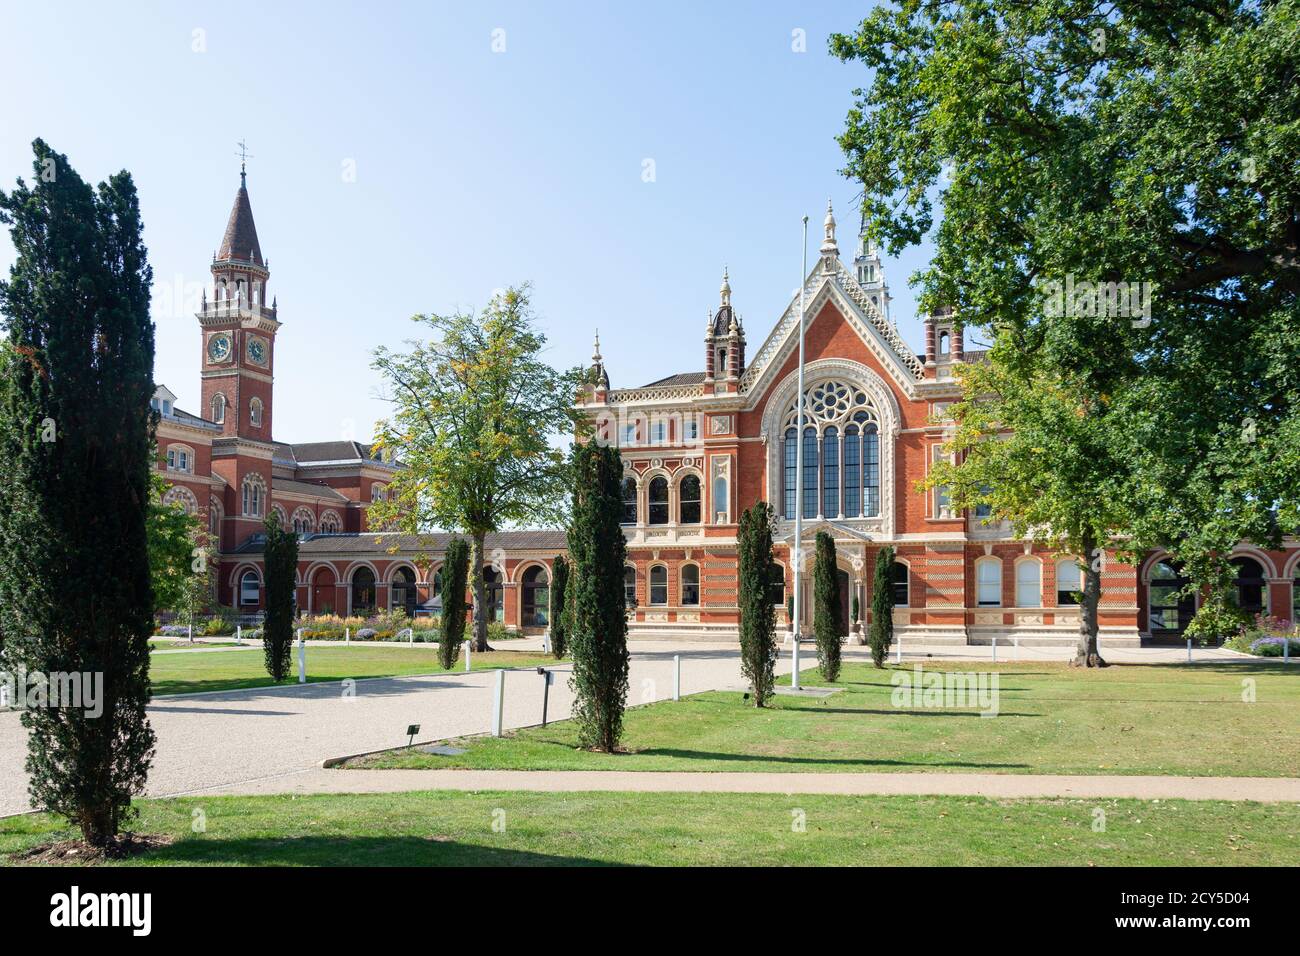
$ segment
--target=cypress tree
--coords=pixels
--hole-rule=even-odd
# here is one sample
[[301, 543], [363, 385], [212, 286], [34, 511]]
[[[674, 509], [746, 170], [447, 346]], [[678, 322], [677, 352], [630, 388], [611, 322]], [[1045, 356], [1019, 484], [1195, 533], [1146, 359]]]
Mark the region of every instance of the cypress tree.
[[876, 667], [881, 668], [888, 654], [893, 636], [893, 603], [892, 569], [894, 562], [894, 551], [892, 547], [886, 546], [877, 553], [872, 590], [872, 617], [869, 633], [869, 640], [873, 661]]
[[550, 599], [551, 603], [550, 616], [550, 636], [552, 652], [557, 659], [563, 659], [567, 649], [567, 615], [566, 611], [569, 577], [569, 563], [563, 555], [558, 555], [554, 561]]
[[28, 734], [29, 793], [34, 806], [63, 816], [78, 827], [86, 843], [112, 851], [116, 835], [132, 814], [131, 797], [144, 788], [156, 741], [147, 718], [149, 645], [154, 607], [146, 526], [156, 416], [152, 413], [154, 336], [149, 310], [151, 280], [136, 191], [130, 173], [120, 171], [95, 190], [39, 138], [33, 143], [35, 179], [0, 195], [0, 220], [9, 225], [16, 257], [0, 293], [5, 339], [0, 355], [0, 633], [6, 670], [22, 666], [30, 673], [80, 675], [84, 690], [102, 680], [98, 706], [27, 708], [20, 715]]
[[777, 647], [775, 639], [776, 616], [770, 590], [772, 564], [772, 511], [770, 505], [761, 501], [742, 513], [739, 528], [739, 575], [740, 637], [742, 674], [752, 684], [755, 707], [765, 707], [773, 693]]
[[816, 554], [814, 572], [815, 610], [814, 627], [820, 673], [825, 680], [833, 682], [837, 680], [841, 665], [841, 639], [843, 628], [836, 560], [836, 551], [833, 540], [826, 532], [818, 532], [816, 539]]
[[439, 662], [443, 668], [449, 670], [456, 664], [464, 637], [467, 605], [466, 598], [469, 557], [469, 546], [465, 540], [457, 536], [449, 541], [446, 548], [440, 581], [441, 615], [439, 631]]
[[266, 610], [263, 631], [263, 643], [266, 670], [275, 682], [283, 682], [289, 674], [293, 638], [295, 575], [298, 559], [298, 539], [296, 534], [285, 530], [273, 516], [268, 516], [264, 524], [266, 537], [264, 559]]
[[621, 522], [623, 508], [621, 490], [623, 471], [621, 456], [617, 448], [589, 442], [576, 445], [573, 454], [574, 483], [571, 526], [568, 533], [568, 548], [573, 564], [571, 581], [572, 629], [568, 636], [574, 664], [570, 685], [575, 694], [573, 714], [579, 729], [579, 743], [585, 748], [613, 752], [618, 748], [628, 688], [629, 658], [626, 639], [627, 626], [623, 574], [627, 547]]

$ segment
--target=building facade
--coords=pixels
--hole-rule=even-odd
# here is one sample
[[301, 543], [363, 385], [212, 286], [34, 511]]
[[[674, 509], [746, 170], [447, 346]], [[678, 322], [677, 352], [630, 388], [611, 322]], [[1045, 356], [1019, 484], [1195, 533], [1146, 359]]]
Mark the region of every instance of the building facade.
[[[752, 353], [725, 270], [717, 306], [708, 311], [699, 370], [678, 373], [637, 388], [614, 388], [597, 338], [589, 380], [579, 400], [599, 439], [619, 445], [624, 461], [624, 523], [629, 547], [625, 576], [633, 635], [735, 640], [737, 629], [737, 532], [740, 513], [758, 500], [770, 501], [777, 514], [779, 571], [771, 589], [782, 620], [793, 585], [794, 509], [802, 509], [805, 556], [819, 530], [835, 539], [845, 621], [855, 598], [866, 622], [876, 554], [884, 546], [894, 547], [895, 626], [903, 638], [931, 643], [1072, 642], [1078, 630], [1077, 560], [1014, 538], [1008, 526], [951, 507], [942, 489], [925, 492], [916, 487], [943, 453], [949, 405], [960, 397], [954, 369], [983, 355], [968, 350], [950, 314], [926, 316], [924, 352], [914, 353], [891, 320], [889, 291], [878, 250], [860, 232], [850, 265], [841, 260], [833, 213], [828, 207], [818, 259], [804, 282], [805, 389], [799, 397], [797, 383], [799, 296], [794, 296]], [[203, 517], [218, 547], [218, 599], [248, 613], [262, 609], [262, 524], [269, 513], [300, 535], [297, 607], [313, 613], [364, 614], [399, 606], [413, 612], [435, 608], [444, 535], [408, 536], [369, 530], [365, 514], [400, 467], [354, 441], [287, 443], [272, 438], [275, 349], [280, 320], [243, 174], [212, 269], [213, 287], [197, 312], [202, 404], [198, 414], [178, 410], [172, 392], [158, 388], [158, 467], [170, 483], [166, 498]], [[1105, 553], [1100, 621], [1103, 646], [1180, 639], [1196, 603], [1174, 595], [1184, 582], [1164, 554], [1151, 554], [1135, 567]], [[562, 531], [507, 531], [487, 541], [489, 615], [514, 629], [545, 628], [552, 561], [565, 547]], [[1280, 552], [1243, 546], [1234, 554], [1239, 602], [1247, 610], [1300, 619], [1300, 541], [1289, 538]], [[802, 577], [804, 628], [812, 627], [811, 563]], [[796, 450], [803, 447], [803, 494], [796, 494]], [[801, 435], [796, 421], [800, 401], [806, 417]]]

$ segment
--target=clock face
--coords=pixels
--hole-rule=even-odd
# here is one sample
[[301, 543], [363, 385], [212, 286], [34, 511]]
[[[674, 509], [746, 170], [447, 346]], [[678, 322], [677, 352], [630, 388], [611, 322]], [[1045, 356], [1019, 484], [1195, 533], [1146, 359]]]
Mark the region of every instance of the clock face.
[[251, 338], [248, 347], [248, 354], [250, 359], [255, 363], [261, 365], [266, 365], [266, 345], [261, 339], [255, 338]]
[[213, 336], [209, 341], [208, 350], [208, 354], [211, 361], [216, 362], [221, 362], [226, 360], [230, 356], [231, 350], [231, 341], [228, 335], [221, 334]]

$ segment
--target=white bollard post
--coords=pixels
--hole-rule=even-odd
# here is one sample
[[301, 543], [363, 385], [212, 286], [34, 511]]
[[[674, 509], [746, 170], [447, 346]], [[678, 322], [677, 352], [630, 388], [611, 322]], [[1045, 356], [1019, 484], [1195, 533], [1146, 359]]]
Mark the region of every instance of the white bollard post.
[[1192, 639], [1188, 638], [1187, 641], [1187, 661], [1189, 664], [1192, 663]]
[[466, 640], [464, 643], [465, 661], [464, 669], [468, 673], [471, 669], [471, 651], [472, 645], [470, 641]]
[[236, 633], [235, 637], [236, 641], [242, 643], [242, 625], [237, 624]]
[[301, 684], [306, 682], [306, 668], [305, 645], [302, 635], [302, 628], [297, 630], [298, 642], [298, 681]]
[[672, 698], [675, 702], [680, 700], [681, 686], [681, 668], [680, 655], [674, 655], [673, 694]]
[[549, 625], [542, 637], [542, 653], [550, 653], [550, 630]]
[[502, 736], [502, 725], [505, 669], [497, 669], [493, 703], [493, 715], [492, 736], [497, 737]]
[[1283, 651], [1283, 664], [1289, 664], [1289, 648], [1291, 639], [1287, 636], [1284, 636]]
[[193, 626], [192, 622], [187, 625], [188, 637], [189, 642], [193, 643], [194, 638], [193, 633]]
[[992, 639], [992, 660], [995, 664], [997, 660], [997, 637], [995, 634]]

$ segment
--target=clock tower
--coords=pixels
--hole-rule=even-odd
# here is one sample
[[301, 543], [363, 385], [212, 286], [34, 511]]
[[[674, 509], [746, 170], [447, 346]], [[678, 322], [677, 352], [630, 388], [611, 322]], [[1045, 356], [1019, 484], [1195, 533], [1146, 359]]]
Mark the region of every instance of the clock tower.
[[257, 443], [271, 441], [273, 364], [275, 335], [279, 328], [275, 299], [267, 303], [268, 264], [261, 251], [246, 185], [246, 172], [241, 168], [241, 181], [220, 246], [211, 265], [214, 287], [211, 301], [205, 292], [198, 317], [202, 340], [202, 416], [223, 426], [223, 435]]

